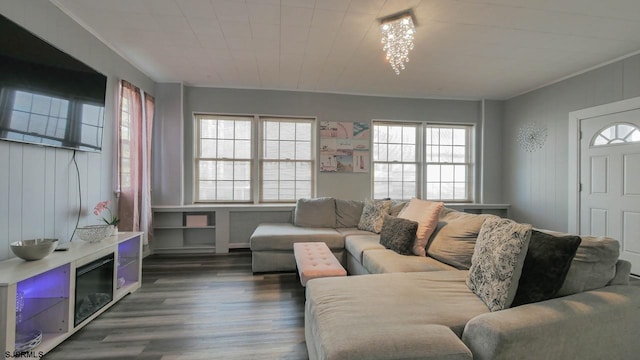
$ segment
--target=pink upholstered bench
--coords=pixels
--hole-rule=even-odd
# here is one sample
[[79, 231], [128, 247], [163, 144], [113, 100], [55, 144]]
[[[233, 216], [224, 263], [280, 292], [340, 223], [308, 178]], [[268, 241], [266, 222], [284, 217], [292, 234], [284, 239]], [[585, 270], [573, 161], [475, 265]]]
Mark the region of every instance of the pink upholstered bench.
[[346, 271], [324, 242], [298, 242], [293, 244], [295, 258], [302, 286], [306, 286], [307, 281], [316, 278], [339, 276], [347, 276]]

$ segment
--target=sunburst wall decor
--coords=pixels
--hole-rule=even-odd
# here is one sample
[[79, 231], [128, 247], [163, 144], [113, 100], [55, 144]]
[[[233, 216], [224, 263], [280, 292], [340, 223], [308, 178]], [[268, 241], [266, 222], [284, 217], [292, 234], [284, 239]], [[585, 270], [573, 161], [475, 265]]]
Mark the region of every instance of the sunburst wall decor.
[[518, 134], [517, 141], [524, 150], [528, 152], [532, 152], [540, 149], [544, 146], [547, 136], [547, 128], [537, 128], [535, 124], [531, 123], [520, 128]]

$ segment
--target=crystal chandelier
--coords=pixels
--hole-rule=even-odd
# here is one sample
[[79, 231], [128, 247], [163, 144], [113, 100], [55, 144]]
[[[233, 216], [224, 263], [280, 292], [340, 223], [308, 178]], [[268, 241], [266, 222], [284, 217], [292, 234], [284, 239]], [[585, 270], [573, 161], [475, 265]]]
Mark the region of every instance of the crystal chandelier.
[[398, 75], [400, 71], [405, 69], [404, 63], [409, 61], [408, 53], [415, 47], [413, 42], [415, 30], [413, 12], [409, 10], [379, 19], [382, 33], [382, 39], [383, 49], [386, 53], [386, 57], [394, 71]]

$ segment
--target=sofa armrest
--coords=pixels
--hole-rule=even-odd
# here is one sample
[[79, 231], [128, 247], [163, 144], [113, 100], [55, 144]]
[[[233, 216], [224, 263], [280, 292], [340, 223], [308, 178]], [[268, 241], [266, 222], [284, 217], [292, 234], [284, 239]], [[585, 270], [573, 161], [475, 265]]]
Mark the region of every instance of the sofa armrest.
[[637, 335], [640, 331], [640, 287], [616, 285], [572, 295], [477, 316], [467, 323], [463, 333], [462, 340], [472, 352], [475, 359], [621, 359], [640, 354], [640, 343], [637, 339]]
[[606, 285], [629, 285], [629, 279], [631, 267], [631, 263], [628, 261], [619, 259], [616, 264], [616, 273], [613, 279]]

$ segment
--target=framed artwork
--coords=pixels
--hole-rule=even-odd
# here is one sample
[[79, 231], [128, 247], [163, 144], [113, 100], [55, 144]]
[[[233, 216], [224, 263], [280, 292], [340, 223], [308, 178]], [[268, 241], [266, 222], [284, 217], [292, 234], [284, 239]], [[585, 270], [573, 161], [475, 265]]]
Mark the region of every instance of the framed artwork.
[[367, 122], [338, 122], [320, 121], [320, 172], [327, 172], [354, 173], [365, 173], [369, 172], [370, 162], [370, 124]]

